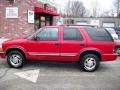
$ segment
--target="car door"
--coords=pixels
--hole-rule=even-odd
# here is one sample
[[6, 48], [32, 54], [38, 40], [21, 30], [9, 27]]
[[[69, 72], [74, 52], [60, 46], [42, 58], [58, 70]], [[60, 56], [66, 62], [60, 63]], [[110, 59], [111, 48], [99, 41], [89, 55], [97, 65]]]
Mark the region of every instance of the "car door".
[[70, 61], [74, 61], [78, 60], [79, 56], [81, 50], [86, 47], [86, 42], [84, 38], [86, 38], [82, 35], [84, 34], [80, 32], [82, 31], [78, 28], [72, 27], [64, 27], [62, 31], [62, 35], [61, 46], [60, 53], [61, 51], [60, 56], [61, 54], [61, 60]]
[[36, 39], [37, 40], [31, 40], [28, 42], [29, 44], [28, 52], [29, 56], [29, 58], [33, 60], [33, 59], [36, 60], [58, 60], [60, 56], [60, 53], [59, 42], [60, 44], [59, 39], [59, 31], [58, 27], [47, 27], [45, 28], [44, 28], [39, 32], [35, 35]]

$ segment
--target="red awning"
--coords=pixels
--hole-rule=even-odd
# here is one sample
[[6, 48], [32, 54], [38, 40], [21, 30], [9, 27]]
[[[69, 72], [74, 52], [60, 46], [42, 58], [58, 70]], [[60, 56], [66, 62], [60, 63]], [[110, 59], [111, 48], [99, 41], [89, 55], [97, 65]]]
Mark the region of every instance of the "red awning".
[[35, 7], [34, 10], [35, 12], [39, 12], [47, 15], [58, 16], [60, 15], [51, 11], [47, 10], [37, 7]]

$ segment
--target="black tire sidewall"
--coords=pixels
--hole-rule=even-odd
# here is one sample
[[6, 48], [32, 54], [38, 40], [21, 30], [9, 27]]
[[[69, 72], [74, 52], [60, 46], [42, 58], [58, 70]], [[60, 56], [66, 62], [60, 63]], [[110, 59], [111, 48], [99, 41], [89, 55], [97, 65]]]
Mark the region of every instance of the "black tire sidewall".
[[[9, 65], [10, 66], [14, 68], [21, 68], [23, 65], [25, 59], [22, 53], [18, 51], [12, 51], [8, 53], [7, 56], [7, 61]], [[13, 66], [10, 61], [11, 54], [12, 56], [13, 54], [17, 54], [21, 56], [22, 60], [21, 66], [20, 64], [18, 67]]]
[[[99, 57], [94, 54], [87, 54], [83, 56], [80, 61], [80, 68], [84, 71], [89, 72], [93, 72], [98, 69], [100, 62], [100, 61]], [[86, 59], [86, 58], [90, 57], [91, 57], [95, 59], [96, 63], [96, 64], [95, 68], [94, 68], [90, 70], [86, 69], [84, 63]]]

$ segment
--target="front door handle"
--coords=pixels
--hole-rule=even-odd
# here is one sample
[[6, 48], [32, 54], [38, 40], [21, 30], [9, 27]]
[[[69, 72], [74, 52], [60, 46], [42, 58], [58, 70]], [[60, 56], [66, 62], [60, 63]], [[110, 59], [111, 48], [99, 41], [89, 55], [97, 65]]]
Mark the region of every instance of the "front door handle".
[[85, 46], [85, 44], [80, 44], [80, 46]]

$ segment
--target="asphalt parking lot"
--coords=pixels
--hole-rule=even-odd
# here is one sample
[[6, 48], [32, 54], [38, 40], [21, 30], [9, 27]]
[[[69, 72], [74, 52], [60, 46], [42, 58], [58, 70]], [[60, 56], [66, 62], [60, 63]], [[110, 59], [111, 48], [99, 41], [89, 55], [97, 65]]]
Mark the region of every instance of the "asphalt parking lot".
[[[80, 71], [79, 66], [78, 68], [77, 64], [71, 63], [65, 63], [47, 62], [29, 62], [29, 64], [26, 64], [23, 68], [19, 69], [14, 69], [9, 67], [7, 64], [5, 59], [0, 59], [0, 90], [120, 90], [120, 58], [118, 57], [116, 61], [108, 62], [103, 62], [100, 67], [97, 71], [92, 73], [84, 72]], [[28, 74], [25, 74], [26, 73]]]

